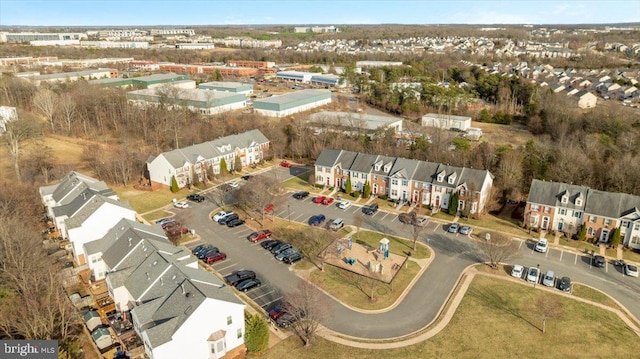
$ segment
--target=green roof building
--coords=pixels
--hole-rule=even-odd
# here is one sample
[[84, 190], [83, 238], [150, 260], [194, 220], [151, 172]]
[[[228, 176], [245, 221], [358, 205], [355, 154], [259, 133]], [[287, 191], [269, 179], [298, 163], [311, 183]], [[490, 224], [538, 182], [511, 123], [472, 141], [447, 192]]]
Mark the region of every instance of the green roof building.
[[253, 93], [253, 86], [250, 84], [245, 84], [238, 82], [206, 82], [208, 83], [203, 83], [197, 86], [200, 89], [207, 90], [228, 92], [237, 93], [242, 93], [246, 95], [249, 95]]
[[163, 105], [169, 108], [186, 107], [192, 111], [205, 115], [215, 114], [240, 109], [246, 107], [246, 96], [241, 93], [234, 93], [196, 89], [171, 88], [166, 90], [158, 88], [147, 89], [132, 91], [127, 93], [126, 98], [131, 103], [144, 106], [153, 105], [159, 106]]
[[264, 99], [254, 101], [254, 111], [259, 114], [270, 117], [285, 117], [295, 113], [301, 112], [327, 104], [331, 102], [331, 92], [328, 90], [302, 90], [278, 96], [274, 96]]

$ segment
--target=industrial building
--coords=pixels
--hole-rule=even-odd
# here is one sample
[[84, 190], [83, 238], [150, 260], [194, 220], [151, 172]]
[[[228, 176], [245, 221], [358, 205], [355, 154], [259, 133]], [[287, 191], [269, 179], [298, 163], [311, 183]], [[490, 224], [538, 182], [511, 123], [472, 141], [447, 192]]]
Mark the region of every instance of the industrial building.
[[310, 115], [308, 121], [315, 130], [316, 134], [328, 131], [345, 133], [350, 134], [371, 134], [378, 130], [393, 129], [395, 135], [400, 135], [403, 130], [403, 118], [380, 116], [357, 113], [323, 111]]
[[167, 92], [160, 88], [154, 88], [132, 91], [125, 95], [129, 103], [144, 106], [154, 105], [158, 106], [165, 105], [171, 109], [185, 107], [192, 111], [205, 115], [211, 115], [234, 110], [246, 107], [246, 96], [243, 94], [195, 89], [173, 88]]
[[247, 77], [254, 76], [258, 73], [258, 69], [254, 68], [236, 67], [232, 67], [213, 65], [185, 64], [180, 64], [165, 62], [159, 64], [160, 70], [177, 73], [192, 74], [214, 74], [217, 70], [222, 76], [241, 77]]
[[80, 40], [88, 38], [86, 33], [48, 33], [26, 32], [14, 33], [4, 32], [0, 32], [0, 42], [11, 42], [24, 43], [32, 41], [47, 40]]
[[471, 126], [471, 118], [466, 116], [457, 116], [445, 114], [440, 114], [428, 113], [423, 116], [421, 124], [425, 127], [434, 127], [444, 129], [455, 129], [463, 131], [467, 131]]
[[88, 48], [132, 48], [149, 49], [149, 42], [143, 41], [80, 41], [80, 46]]
[[214, 49], [215, 48], [215, 44], [211, 43], [179, 43], [175, 45], [176, 50], [177, 49], [198, 50]]
[[[89, 84], [95, 85], [99, 85], [103, 87], [123, 87], [130, 86], [142, 89], [158, 87], [166, 83], [172, 83], [181, 82], [187, 80], [192, 81], [185, 75], [176, 74], [172, 73], [166, 74], [157, 74], [146, 76], [127, 78], [113, 78], [93, 80], [89, 81]], [[190, 87], [195, 89], [195, 86]]]
[[376, 67], [395, 66], [402, 66], [403, 64], [402, 62], [392, 61], [359, 61], [357, 62], [356, 63], [356, 67]]
[[276, 79], [279, 80], [298, 82], [305, 83], [310, 83], [311, 79], [315, 74], [310, 72], [292, 71], [281, 71], [276, 73]]
[[314, 85], [326, 87], [330, 86], [331, 87], [346, 87], [346, 82], [341, 80], [343, 79], [340, 76], [332, 74], [315, 74], [311, 77], [310, 84]]
[[198, 84], [198, 88], [203, 90], [218, 91], [228, 92], [235, 93], [241, 93], [247, 95], [253, 94], [253, 86], [250, 84], [246, 84], [238, 82], [207, 82], [207, 83]]
[[92, 79], [113, 78], [118, 78], [118, 69], [102, 68], [101, 69], [89, 70], [62, 73], [39, 75], [28, 78], [31, 80], [38, 86], [43, 82], [53, 83], [60, 82], [75, 81], [83, 79], [88, 80]]
[[225, 62], [227, 66], [234, 67], [242, 67], [262, 69], [268, 68], [272, 68], [276, 66], [275, 62], [262, 61], [240, 60], [226, 60]]
[[278, 118], [301, 112], [327, 104], [331, 102], [331, 92], [327, 90], [302, 90], [282, 95], [254, 101], [254, 111], [259, 114], [270, 117], [276, 117]]

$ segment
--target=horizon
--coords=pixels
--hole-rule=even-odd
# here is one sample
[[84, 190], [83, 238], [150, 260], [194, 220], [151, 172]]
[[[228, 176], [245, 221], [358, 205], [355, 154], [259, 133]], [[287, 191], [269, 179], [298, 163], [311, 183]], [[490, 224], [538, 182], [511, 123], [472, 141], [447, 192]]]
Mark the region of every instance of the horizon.
[[[309, 0], [301, 8], [299, 2], [288, 0], [273, 1], [261, 0], [231, 0], [205, 1], [190, 0], [178, 2], [170, 1], [126, 1], [28, 0], [1, 0], [0, 5], [0, 27], [139, 27], [162, 26], [198, 27], [209, 26], [268, 26], [325, 25], [354, 26], [377, 25], [438, 26], [515, 26], [522, 25], [545, 26], [568, 26], [585, 25], [598, 26], [640, 23], [640, 1], [613, 0], [609, 1], [572, 1], [528, 0], [507, 2], [494, 0], [426, 1], [421, 0], [375, 1], [353, 0], [342, 1], [332, 0], [325, 1]], [[187, 11], [176, 11], [175, 4]]]

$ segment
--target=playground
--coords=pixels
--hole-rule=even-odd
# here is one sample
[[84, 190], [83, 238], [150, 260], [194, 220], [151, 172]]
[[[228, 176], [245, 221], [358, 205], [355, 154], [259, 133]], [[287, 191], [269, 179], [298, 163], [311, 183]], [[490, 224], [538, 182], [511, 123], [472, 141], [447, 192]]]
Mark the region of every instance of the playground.
[[376, 249], [369, 246], [360, 244], [348, 237], [336, 241], [328, 246], [325, 250], [326, 251], [325, 264], [329, 264], [349, 271], [354, 273], [379, 280], [386, 283], [390, 283], [408, 258], [406, 257], [391, 253], [389, 249], [389, 240], [383, 237]]

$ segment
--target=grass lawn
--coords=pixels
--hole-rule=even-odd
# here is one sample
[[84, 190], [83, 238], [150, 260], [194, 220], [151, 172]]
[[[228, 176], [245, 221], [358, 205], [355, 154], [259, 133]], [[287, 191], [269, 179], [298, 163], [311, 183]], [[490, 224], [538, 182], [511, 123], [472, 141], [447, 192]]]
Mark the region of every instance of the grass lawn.
[[[284, 220], [277, 219], [273, 222], [269, 222], [268, 227], [273, 233], [273, 238], [279, 239], [288, 242], [301, 251], [305, 255], [305, 259], [296, 265], [296, 269], [307, 269], [319, 262], [317, 258], [318, 254], [323, 250], [339, 236], [336, 232]], [[304, 263], [306, 261], [309, 263]]]
[[143, 216], [143, 218], [153, 224], [156, 220], [163, 218], [165, 218], [171, 216], [171, 213], [168, 212], [164, 210], [160, 210], [152, 212], [151, 212]]
[[[599, 251], [599, 247], [589, 242], [583, 241], [575, 240], [561, 236], [559, 242], [560, 245], [566, 246], [577, 249], [580, 252], [585, 252], [585, 250], [588, 252], [595, 251], [596, 255]], [[553, 243], [552, 239], [549, 243]], [[615, 253], [613, 255], [615, 258]]]
[[602, 309], [566, 298], [558, 297], [562, 304], [562, 314], [560, 318], [547, 320], [547, 332], [542, 334], [540, 318], [534, 314], [530, 303], [539, 295], [554, 295], [525, 286], [477, 275], [448, 326], [431, 339], [405, 348], [384, 350], [370, 350], [347, 347], [317, 338], [310, 349], [304, 349], [299, 339], [293, 336], [276, 345], [262, 357], [266, 359], [293, 358], [329, 358], [336, 359], [377, 358], [394, 359], [417, 358], [573, 358], [588, 356], [592, 358], [637, 357], [637, 348], [631, 344], [637, 341], [637, 336], [614, 314]]
[[173, 198], [180, 199], [186, 197], [191, 191], [183, 189], [176, 193], [173, 193], [167, 189], [163, 189], [152, 191], [140, 191], [130, 187], [125, 187], [112, 185], [111, 188], [117, 193], [121, 200], [128, 201], [132, 208], [139, 213], [144, 213], [161, 208], [171, 203]]
[[390, 252], [396, 254], [403, 256], [407, 256], [407, 252], [411, 250], [411, 256], [418, 259], [422, 259], [427, 258], [431, 255], [429, 249], [426, 247], [421, 245], [417, 245], [416, 250], [413, 250], [413, 244], [412, 240], [405, 240], [395, 237], [376, 232], [367, 231], [361, 230], [359, 234], [353, 234], [353, 239], [357, 242], [355, 243], [365, 244], [371, 247], [378, 248], [379, 242], [384, 237], [388, 238], [390, 242]]
[[286, 188], [298, 191], [299, 190], [313, 191], [316, 188], [309, 184], [308, 179], [311, 174], [311, 170], [303, 173], [298, 176], [295, 176], [283, 182], [283, 186]]
[[577, 283], [573, 285], [572, 294], [576, 296], [596, 302], [603, 304], [616, 309], [621, 309], [610, 297], [599, 291], [589, 287]]
[[[416, 263], [408, 260], [406, 267], [403, 266], [394, 279], [392, 284], [388, 284], [370, 279], [330, 265], [325, 265], [325, 273], [318, 270], [311, 272], [311, 281], [342, 301], [354, 307], [371, 310], [386, 308], [394, 303], [417, 274], [420, 269]], [[369, 299], [372, 286], [374, 287], [374, 302]]]

